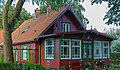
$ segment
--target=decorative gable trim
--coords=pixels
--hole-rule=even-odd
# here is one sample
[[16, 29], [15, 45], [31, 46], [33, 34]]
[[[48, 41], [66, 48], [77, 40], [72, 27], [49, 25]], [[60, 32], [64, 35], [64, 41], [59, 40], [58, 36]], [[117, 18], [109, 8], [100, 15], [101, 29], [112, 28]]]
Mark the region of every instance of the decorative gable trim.
[[47, 27], [46, 28], [38, 37], [41, 35], [43, 35], [53, 24], [54, 26], [54, 24], [65, 12], [70, 11], [76, 19], [81, 26], [82, 26], [83, 30], [85, 30], [85, 29], [82, 23], [76, 15], [74, 14], [70, 5], [66, 6], [66, 8], [57, 16], [59, 17], [57, 17], [52, 21], [54, 22], [50, 22], [52, 23]]

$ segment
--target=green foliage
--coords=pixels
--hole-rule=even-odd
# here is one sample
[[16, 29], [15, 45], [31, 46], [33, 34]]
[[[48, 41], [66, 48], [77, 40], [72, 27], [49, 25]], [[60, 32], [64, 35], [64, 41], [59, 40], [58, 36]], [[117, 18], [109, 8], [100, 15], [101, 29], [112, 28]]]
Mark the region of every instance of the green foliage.
[[[16, 28], [26, 20], [32, 17], [29, 12], [28, 14], [27, 11], [23, 8], [21, 12], [20, 17], [17, 19], [15, 20], [17, 20], [15, 24], [14, 29]], [[13, 6], [11, 6], [9, 11], [8, 14], [8, 21], [10, 21], [12, 16], [13, 16], [13, 14], [15, 7]], [[2, 28], [2, 13], [4, 12], [0, 12], [0, 28]]]
[[46, 13], [46, 7], [45, 6], [41, 6], [40, 9], [40, 14], [42, 14]]
[[97, 4], [100, 3], [101, 4], [103, 2], [107, 2], [108, 3], [108, 7], [109, 9], [107, 13], [106, 11], [106, 14], [103, 20], [107, 20], [106, 24], [109, 24], [107, 25], [112, 24], [113, 24], [117, 26], [120, 26], [120, 0], [91, 0], [92, 2], [92, 4], [97, 3]]
[[120, 52], [113, 52], [115, 53], [110, 53], [111, 62], [112, 66], [117, 65], [119, 65], [120, 68]]
[[110, 53], [110, 57], [111, 59], [120, 60], [120, 52], [113, 52], [115, 53]]
[[65, 70], [65, 67], [63, 66], [58, 69], [60, 70]]
[[4, 53], [2, 52], [0, 52], [0, 62], [4, 62]]
[[115, 37], [119, 37], [120, 35], [120, 28], [115, 29], [113, 28], [108, 29], [110, 30], [105, 30], [106, 33], [110, 35]]
[[20, 68], [17, 64], [9, 63], [0, 63], [0, 70], [20, 70]]
[[112, 46], [114, 52], [120, 52], [120, 41], [114, 40], [116, 41], [111, 42], [115, 45]]
[[[21, 64], [23, 63], [0, 63], [0, 70], [55, 70], [50, 68], [45, 68], [45, 67], [39, 64], [27, 63]], [[59, 70], [65, 70], [65, 67], [60, 67]]]
[[46, 68], [39, 64], [27, 63], [26, 63], [22, 65], [22, 70], [31, 70], [29, 69], [38, 70], [45, 70]]

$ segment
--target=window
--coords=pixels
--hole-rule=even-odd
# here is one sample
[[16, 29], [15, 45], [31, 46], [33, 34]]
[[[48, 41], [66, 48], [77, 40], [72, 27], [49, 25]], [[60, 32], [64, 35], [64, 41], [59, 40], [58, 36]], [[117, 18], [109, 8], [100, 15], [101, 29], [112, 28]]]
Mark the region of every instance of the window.
[[72, 58], [75, 59], [79, 59], [80, 57], [80, 49], [81, 51], [80, 46], [80, 40], [72, 40]]
[[61, 59], [70, 59], [71, 57], [71, 40], [69, 39], [62, 39], [61, 42]]
[[107, 58], [108, 56], [109, 43], [110, 42], [105, 41], [102, 43], [103, 49], [103, 58]]
[[63, 32], [70, 32], [70, 23], [63, 23], [62, 33]]
[[96, 58], [100, 58], [102, 53], [101, 52], [101, 42], [99, 41], [95, 41], [94, 44], [94, 57]]
[[29, 60], [29, 48], [31, 47], [27, 46], [22, 46], [21, 49], [21, 60]]
[[19, 50], [15, 49], [13, 51], [14, 56], [14, 60], [17, 61], [18, 61], [18, 51]]
[[54, 39], [52, 38], [47, 38], [49, 39], [45, 39], [45, 59], [54, 59]]

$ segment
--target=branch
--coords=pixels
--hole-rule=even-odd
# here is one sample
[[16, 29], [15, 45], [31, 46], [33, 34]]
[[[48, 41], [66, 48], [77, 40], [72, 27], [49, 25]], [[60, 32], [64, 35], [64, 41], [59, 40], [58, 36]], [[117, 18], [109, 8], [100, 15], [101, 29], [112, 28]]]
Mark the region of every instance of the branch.
[[20, 14], [21, 10], [22, 12], [22, 7], [25, 1], [26, 0], [18, 0], [15, 10], [14, 14], [13, 12], [13, 17], [11, 19], [9, 24], [11, 25], [11, 30], [13, 30], [16, 20], [17, 19], [19, 18]]
[[8, 0], [6, 3], [6, 4], [3, 10], [2, 21], [3, 26], [4, 28], [4, 23], [8, 23], [8, 12], [9, 8], [11, 5], [13, 1], [14, 0]]

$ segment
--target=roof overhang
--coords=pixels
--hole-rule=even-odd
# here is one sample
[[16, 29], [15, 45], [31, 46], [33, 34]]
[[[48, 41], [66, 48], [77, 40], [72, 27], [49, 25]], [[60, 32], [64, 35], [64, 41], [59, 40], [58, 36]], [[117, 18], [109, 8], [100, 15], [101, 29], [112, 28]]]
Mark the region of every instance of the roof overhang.
[[69, 32], [65, 32], [53, 34], [45, 35], [41, 35], [37, 38], [40, 39], [50, 37], [58, 36], [63, 35], [68, 35], [81, 34], [87, 33], [88, 35], [88, 33], [97, 35], [108, 38], [112, 40], [116, 40], [118, 38], [108, 35], [107, 34], [96, 31], [92, 30], [81, 30], [83, 31], [79, 31]]

